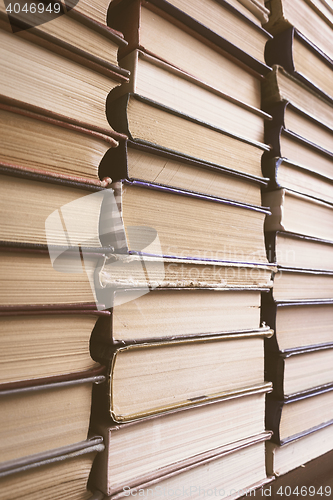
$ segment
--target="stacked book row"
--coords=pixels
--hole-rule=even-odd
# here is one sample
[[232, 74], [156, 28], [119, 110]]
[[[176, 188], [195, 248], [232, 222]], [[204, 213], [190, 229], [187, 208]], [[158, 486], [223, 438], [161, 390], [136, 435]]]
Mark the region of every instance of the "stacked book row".
[[[112, 2], [108, 14], [110, 27], [122, 32], [129, 44], [119, 50], [119, 65], [130, 71], [129, 83], [112, 90], [107, 99], [107, 113], [112, 127], [128, 137], [108, 153], [102, 175], [111, 175], [113, 192], [105, 200], [100, 221], [114, 251], [97, 265], [95, 272], [97, 300], [111, 310], [111, 316], [99, 318], [91, 338], [91, 354], [94, 359], [107, 367], [106, 382], [94, 388], [91, 430], [104, 437], [106, 449], [95, 460], [89, 484], [110, 500], [140, 494], [151, 498], [187, 495], [191, 498], [200, 498], [216, 490], [221, 497], [236, 498], [269, 482], [265, 468], [265, 443], [272, 433], [265, 431], [265, 397], [272, 387], [264, 378], [264, 339], [272, 335], [270, 328], [260, 324], [261, 292], [269, 292], [274, 264], [269, 264], [266, 255], [263, 226], [268, 210], [261, 205], [261, 188], [268, 184], [261, 171], [261, 157], [271, 149], [265, 142], [264, 123], [272, 117], [261, 109], [261, 82], [270, 69], [264, 62], [264, 45], [271, 37], [260, 25], [268, 10], [261, 2], [206, 2], [203, 9], [202, 2], [117, 0]], [[244, 43], [244, 29], [250, 42]]]
[[275, 432], [267, 448], [268, 472], [280, 475], [331, 450], [333, 446], [333, 372], [332, 304], [333, 300], [333, 186], [332, 182], [333, 150], [333, 113], [332, 14], [326, 2], [306, 1], [273, 0], [268, 2], [271, 12], [270, 20], [265, 26], [275, 37], [266, 44], [266, 61], [274, 70], [266, 79], [263, 88], [263, 107], [274, 118], [266, 127], [266, 140], [273, 148], [263, 159], [263, 174], [271, 179], [262, 201], [272, 211], [265, 224], [267, 250], [270, 261], [277, 263], [278, 271], [275, 275], [272, 292], [263, 299], [262, 317], [276, 332], [267, 342], [265, 357], [267, 378], [273, 382], [273, 392], [267, 399], [266, 425]]
[[99, 166], [108, 149], [117, 147], [120, 135], [112, 130], [105, 115], [105, 101], [110, 90], [128, 80], [128, 72], [118, 67], [117, 52], [119, 47], [126, 44], [121, 34], [110, 29], [98, 10], [89, 8], [89, 2], [82, 2], [72, 9], [59, 3], [39, 4], [20, 2], [0, 4], [1, 72], [0, 95], [0, 121], [2, 144], [0, 156], [1, 254], [0, 329], [1, 460], [0, 467], [0, 497], [4, 499], [28, 498], [79, 499], [99, 498], [86, 488], [95, 454], [104, 449], [103, 438], [90, 433], [92, 386], [105, 380], [105, 369], [90, 357], [90, 335], [98, 319], [111, 313], [97, 308], [94, 292], [80, 256], [79, 245], [86, 246], [86, 267], [88, 260], [92, 271], [95, 261], [101, 258], [101, 243], [95, 230], [99, 217], [99, 201], [94, 201], [112, 180], [99, 177]]

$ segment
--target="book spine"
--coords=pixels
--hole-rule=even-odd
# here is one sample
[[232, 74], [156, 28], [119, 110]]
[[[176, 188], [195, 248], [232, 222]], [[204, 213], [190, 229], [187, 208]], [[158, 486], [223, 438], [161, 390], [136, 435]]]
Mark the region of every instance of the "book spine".
[[129, 126], [127, 118], [127, 109], [129, 101], [130, 94], [126, 94], [113, 101], [109, 95], [106, 102], [106, 115], [111, 127], [123, 134], [130, 136]]
[[113, 313], [112, 309], [110, 313], [108, 310], [108, 315], [103, 315], [99, 317], [92, 331], [91, 336], [91, 342], [94, 343], [98, 339], [112, 342], [112, 337]]
[[264, 136], [265, 144], [270, 145], [270, 151], [265, 151], [262, 157], [262, 161], [264, 162], [268, 159], [275, 157], [282, 157], [280, 140], [281, 134], [284, 129], [281, 125], [273, 128], [265, 128], [265, 132]]
[[266, 428], [273, 431], [273, 435], [271, 439], [273, 442], [279, 445], [281, 444], [280, 435], [280, 424], [283, 406], [283, 402], [272, 398], [268, 396], [266, 400], [266, 405], [265, 422]]
[[101, 179], [112, 178], [112, 181], [118, 181], [125, 178], [129, 178], [128, 169], [128, 161], [127, 144], [127, 140], [121, 140], [117, 148], [110, 148], [106, 153], [100, 163], [99, 168], [99, 175]]
[[265, 178], [267, 178], [270, 180], [266, 186], [266, 190], [270, 191], [271, 190], [282, 187], [278, 180], [278, 171], [279, 167], [283, 160], [282, 158], [276, 158], [278, 157], [270, 158], [265, 158], [263, 154], [262, 161], [262, 172]]
[[268, 113], [272, 116], [272, 120], [267, 120], [265, 123], [265, 130], [268, 130], [272, 128], [278, 128], [285, 127], [285, 119], [284, 121], [285, 113], [286, 109], [289, 103], [286, 101], [283, 101], [276, 103], [273, 105], [266, 108]]
[[284, 359], [280, 353], [276, 352], [266, 351], [265, 356], [265, 380], [271, 381], [273, 384], [273, 394], [276, 399], [284, 400], [284, 373], [285, 363]]
[[294, 34], [294, 28], [292, 27], [288, 29], [277, 35], [266, 43], [265, 52], [265, 61], [269, 66], [278, 65], [282, 66], [289, 73], [293, 74], [295, 70], [292, 54], [292, 50]]

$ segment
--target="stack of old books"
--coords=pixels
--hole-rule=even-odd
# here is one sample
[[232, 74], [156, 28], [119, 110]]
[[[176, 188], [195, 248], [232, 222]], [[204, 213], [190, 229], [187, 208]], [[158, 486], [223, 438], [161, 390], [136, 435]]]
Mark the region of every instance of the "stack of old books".
[[263, 90], [264, 109], [273, 116], [273, 121], [267, 126], [266, 141], [272, 145], [272, 153], [264, 155], [263, 173], [271, 178], [269, 187], [263, 198], [263, 203], [271, 208], [272, 215], [266, 219], [266, 243], [270, 261], [278, 263], [278, 272], [275, 276], [272, 293], [263, 301], [263, 317], [275, 330], [275, 335], [267, 342], [266, 359], [266, 376], [273, 381], [274, 390], [267, 404], [267, 426], [275, 432], [268, 448], [268, 473], [281, 474], [333, 449], [333, 339], [332, 335], [333, 269], [333, 172], [333, 119], [332, 12], [324, 2], [297, 0], [271, 0], [271, 16], [267, 27], [275, 37], [266, 44], [266, 63], [274, 65], [273, 72], [267, 78]]
[[99, 178], [99, 165], [107, 150], [118, 145], [117, 136], [108, 124], [105, 114], [105, 102], [109, 91], [127, 80], [127, 72], [118, 68], [117, 49], [126, 43], [120, 35], [86, 15], [84, 1], [80, 12], [72, 11], [64, 12], [61, 3], [38, 4], [22, 2], [0, 4], [1, 43], [0, 123], [2, 144], [0, 160], [1, 169], [0, 202], [2, 215], [0, 226], [1, 253], [0, 336], [1, 455], [0, 472], [0, 497], [6, 499], [28, 498], [82, 500], [92, 497], [86, 486], [94, 456], [104, 448], [102, 437], [88, 435], [91, 409], [92, 385], [105, 379], [102, 368], [91, 358], [89, 348], [90, 334], [99, 317], [111, 313], [98, 310], [89, 277], [101, 252], [98, 228], [103, 189], [111, 180]]
[[104, 436], [107, 449], [95, 460], [90, 485], [112, 499], [138, 494], [152, 498], [187, 495], [192, 498], [202, 498], [214, 491], [222, 497], [235, 498], [269, 481], [265, 469], [264, 443], [270, 436], [264, 425], [265, 394], [272, 386], [264, 380], [264, 339], [272, 334], [269, 327], [260, 325], [260, 292], [269, 290], [272, 266], [268, 264], [265, 250], [263, 225], [267, 210], [261, 206], [261, 187], [267, 184], [261, 173], [261, 156], [269, 148], [264, 141], [264, 121], [271, 117], [260, 109], [262, 75], [270, 71], [264, 62], [264, 45], [272, 37], [259, 26], [260, 21], [246, 5], [252, 5], [256, 14], [263, 17], [267, 9], [259, 2], [235, 2], [241, 11], [228, 2], [126, 1], [112, 1], [108, 14], [110, 27], [123, 32], [129, 46], [120, 49], [119, 65], [131, 71], [130, 81], [110, 93], [107, 104], [108, 118], [113, 128], [129, 137], [118, 148], [110, 149], [103, 161], [102, 175], [111, 175], [116, 205], [104, 205], [101, 224], [112, 225], [110, 243], [116, 250], [95, 270], [97, 300], [111, 309], [111, 316], [99, 318], [92, 336], [91, 351], [94, 360], [108, 365], [107, 382], [96, 387], [94, 393], [92, 430]]

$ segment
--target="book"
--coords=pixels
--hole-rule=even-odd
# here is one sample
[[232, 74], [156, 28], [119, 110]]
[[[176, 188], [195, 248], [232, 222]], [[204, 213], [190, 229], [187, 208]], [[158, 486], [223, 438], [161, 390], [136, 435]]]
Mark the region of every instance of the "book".
[[[197, 160], [211, 163], [258, 177], [262, 176], [260, 165], [262, 155], [264, 151], [270, 151], [270, 147], [262, 143], [248, 140], [188, 116], [173, 109], [136, 94], [127, 94], [107, 103], [107, 113], [112, 127], [129, 137], [134, 142], [144, 142], [157, 147], [169, 149], [181, 154], [190, 156]], [[173, 133], [177, 129], [177, 134]]]
[[102, 437], [93, 437], [73, 445], [61, 447], [42, 453], [27, 456], [22, 459], [9, 461], [1, 464], [0, 469], [1, 480], [0, 495], [4, 498], [31, 498], [36, 497], [45, 499], [51, 497], [57, 500], [97, 500], [97, 497], [87, 490], [87, 483], [93, 461], [97, 453], [104, 449]]
[[272, 39], [268, 41], [265, 50], [265, 55], [266, 61], [270, 66], [279, 65], [283, 67], [290, 74], [299, 79], [307, 85], [313, 87], [316, 92], [323, 93], [325, 98], [333, 100], [332, 69], [333, 60], [307, 39], [301, 32], [294, 28], [290, 28], [276, 35]]
[[333, 395], [332, 386], [314, 391], [291, 397], [283, 401], [278, 401], [270, 397], [267, 398], [266, 417], [266, 423], [267, 427], [273, 430], [272, 441], [279, 445], [283, 445], [307, 435], [332, 424], [332, 403]]
[[100, 165], [100, 175], [102, 179], [111, 176], [114, 182], [126, 178], [132, 181], [136, 180], [148, 182], [217, 197], [221, 197], [257, 206], [261, 205], [261, 193], [260, 188], [265, 188], [268, 182], [266, 178], [253, 176], [225, 168], [223, 166], [197, 160], [192, 157], [179, 154], [171, 150], [161, 149], [147, 143], [142, 143], [127, 140], [119, 142], [118, 148], [110, 148]]
[[[261, 26], [249, 19], [249, 10], [244, 14], [238, 1], [236, 8], [232, 3], [222, 0], [218, 2], [206, 1], [204, 10], [199, 2], [193, 2], [189, 3], [182, 0], [173, 0], [166, 5], [164, 2], [154, 0], [153, 4], [165, 10], [179, 20], [183, 22], [208, 38], [218, 39], [219, 36], [223, 39], [226, 47], [230, 46], [230, 50], [236, 51], [237, 48], [248, 54], [253, 58], [265, 64], [264, 53], [265, 42], [272, 37]], [[111, 10], [117, 2], [113, 1]]]
[[[271, 190], [284, 187], [291, 191], [296, 191], [302, 194], [322, 200], [331, 203], [333, 202], [332, 185], [332, 180], [325, 175], [329, 173], [328, 169], [324, 176], [312, 169], [293, 163], [286, 158], [274, 157], [263, 161], [262, 169], [264, 175], [270, 178], [268, 189]], [[320, 166], [319, 161], [312, 162], [312, 167]]]
[[141, 295], [150, 290], [159, 288], [182, 289], [189, 289], [202, 288], [206, 289], [243, 290], [266, 289], [272, 287], [272, 272], [276, 271], [276, 266], [272, 264], [260, 265], [242, 264], [229, 262], [194, 259], [178, 259], [160, 258], [143, 255], [132, 255], [110, 254], [103, 259], [95, 270], [99, 280], [95, 280], [95, 292], [98, 296], [100, 304], [112, 304], [113, 293], [115, 289], [128, 289], [129, 285]]
[[274, 300], [288, 302], [293, 301], [297, 302], [305, 300], [330, 300], [333, 295], [333, 273], [330, 271], [321, 271], [287, 268], [278, 267], [278, 273], [274, 276], [273, 296]]
[[[112, 232], [110, 242], [118, 252], [135, 253], [140, 252], [161, 257], [198, 258], [205, 260], [226, 260], [235, 262], [260, 263], [267, 262], [263, 237], [263, 223], [267, 210], [230, 201], [137, 181], [124, 180], [112, 184], [117, 202], [120, 208], [124, 236], [117, 235], [117, 241], [112, 242]], [[106, 207], [101, 216], [101, 222], [105, 221], [112, 223], [113, 212]], [[170, 225], [170, 220], [177, 220], [177, 227]]]
[[279, 231], [275, 232], [266, 232], [265, 236], [269, 262], [275, 262], [279, 265], [285, 267], [305, 269], [317, 269], [333, 271], [332, 260], [332, 242], [330, 241], [284, 232]]
[[123, 422], [140, 419], [153, 414], [159, 414], [175, 408], [187, 407], [252, 388], [262, 385], [264, 381], [263, 372], [264, 355], [263, 350], [263, 338], [272, 334], [271, 330], [266, 327], [250, 332], [228, 334], [201, 338], [183, 339], [165, 341], [115, 345], [97, 338], [91, 341], [91, 355], [96, 361], [108, 364], [108, 380], [102, 389], [108, 410], [113, 420], [117, 422]]
[[[290, 102], [305, 113], [332, 130], [333, 127], [332, 108], [332, 104], [330, 100], [326, 99], [320, 94], [304, 84], [291, 75], [280, 66], [275, 65], [272, 72], [266, 76], [262, 83], [262, 105], [264, 110], [269, 107], [274, 103], [285, 100]], [[301, 0], [304, 4], [306, 3]]]
[[272, 120], [266, 122], [266, 128], [275, 128], [282, 127], [316, 145], [327, 151], [332, 152], [332, 145], [333, 133], [332, 129], [305, 113], [293, 104], [287, 101], [283, 101], [274, 104], [269, 111], [273, 118]]
[[56, 5], [53, 10], [39, 7], [35, 12], [32, 10], [15, 7], [11, 3], [0, 1], [0, 18], [8, 23], [14, 34], [30, 41], [47, 47], [57, 46], [62, 50], [69, 52], [69, 57], [81, 57], [87, 61], [92, 61], [127, 76], [127, 72], [119, 67], [117, 57], [119, 46], [126, 46], [127, 44], [122, 34], [95, 22], [85, 15], [76, 12], [73, 17], [73, 12], [64, 10], [63, 5], [59, 5], [59, 14], [56, 15]]
[[[0, 176], [1, 210], [4, 215], [3, 222], [0, 226], [0, 238], [2, 242], [9, 242], [22, 244], [53, 245], [66, 246], [70, 241], [72, 246], [79, 245], [90, 247], [102, 247], [101, 243], [103, 228], [100, 232], [99, 223], [103, 200], [110, 194], [101, 187], [92, 184], [77, 182], [67, 178], [63, 174], [60, 178], [45, 175], [41, 172], [24, 169], [2, 166], [0, 164]], [[59, 222], [62, 216], [65, 222]], [[35, 200], [32, 205], [29, 200]], [[105, 228], [105, 234], [109, 229]]]
[[50, 377], [84, 371], [95, 367], [96, 363], [91, 359], [89, 347], [91, 333], [96, 323], [101, 316], [110, 316], [110, 311], [98, 311], [87, 304], [85, 308], [68, 308], [59, 306], [59, 308], [44, 307], [39, 309], [32, 306], [24, 308], [9, 307], [0, 309], [0, 343], [1, 347], [0, 374], [0, 384], [23, 380], [28, 380]]
[[[198, 257], [211, 260], [225, 258], [232, 261], [266, 263], [262, 226], [267, 212], [261, 208], [142, 182], [125, 180], [112, 184], [115, 193], [85, 184], [66, 182], [62, 179], [58, 183], [55, 178], [39, 177], [38, 175], [11, 169], [2, 169], [1, 186], [2, 211], [6, 216], [6, 222], [1, 229], [1, 240], [4, 242], [58, 246], [77, 246], [90, 247], [114, 246], [118, 252], [137, 252], [142, 251], [156, 240], [156, 244], [144, 253], [168, 257]], [[170, 203], [174, 217], [179, 218], [179, 225], [177, 230], [170, 231], [168, 221], [170, 214]], [[32, 205], [27, 209], [31, 197], [38, 203], [38, 212]], [[196, 227], [191, 227], [192, 209], [196, 214]], [[142, 209], [133, 211], [133, 207], [136, 203]], [[219, 227], [215, 238], [210, 234]], [[251, 231], [246, 239], [245, 234], [250, 227]], [[205, 230], [202, 224], [205, 219], [207, 225]], [[14, 195], [16, 191], [19, 195], [17, 201]], [[120, 212], [115, 203], [119, 203]], [[230, 224], [231, 219], [235, 225]]]
[[2, 140], [2, 147], [0, 155], [0, 164], [15, 169], [34, 171], [61, 179], [62, 175], [71, 180], [106, 187], [110, 184], [111, 180], [106, 177], [105, 179], [99, 177], [99, 166], [106, 152], [111, 148], [117, 147], [119, 143], [111, 136], [103, 134], [75, 125], [17, 107], [4, 104], [0, 102], [0, 128]]
[[[218, 455], [203, 460], [199, 462], [180, 469], [172, 473], [152, 479], [133, 488], [124, 486], [122, 491], [113, 495], [103, 498], [115, 500], [131, 495], [135, 495], [138, 491], [142, 496], [147, 494], [151, 498], [161, 498], [161, 496], [170, 496], [171, 492], [176, 492], [177, 495], [184, 495], [190, 492], [192, 496], [204, 495], [210, 496], [212, 492], [222, 497], [226, 497], [233, 500], [247, 493], [253, 495], [256, 489], [270, 483], [272, 479], [267, 477], [265, 469], [264, 456], [264, 444], [271, 434], [267, 432], [223, 447]], [[238, 474], [241, 469], [242, 474]]]
[[332, 300], [323, 301], [283, 302], [274, 302], [269, 294], [262, 294], [262, 321], [271, 326], [275, 333], [271, 338], [265, 341], [265, 348], [269, 351], [278, 351], [282, 352], [299, 348], [317, 345], [323, 345], [332, 343], [332, 329], [333, 319]]
[[[54, 268], [46, 247], [40, 248], [8, 244], [0, 246], [1, 255], [0, 264], [1, 273], [0, 306], [24, 306], [28, 304], [41, 305], [62, 304], [87, 304], [96, 303], [98, 308], [104, 309], [112, 306], [112, 300], [114, 287], [124, 288], [128, 289], [129, 285], [138, 289], [141, 294], [158, 287], [185, 288], [194, 288], [198, 286], [206, 288], [236, 289], [243, 288], [247, 289], [266, 288], [271, 286], [271, 275], [274, 265], [239, 265], [214, 261], [174, 259], [162, 259], [146, 256], [132, 256], [113, 254], [108, 258], [103, 257], [103, 248], [99, 254], [96, 249], [84, 250], [82, 263], [78, 247], [73, 252], [63, 247]], [[38, 282], [35, 276], [39, 276]]]
[[320, 200], [303, 195], [296, 192], [285, 189], [278, 189], [263, 194], [263, 204], [271, 209], [271, 215], [268, 215], [265, 222], [265, 231], [284, 231], [326, 240], [330, 240], [332, 235], [332, 205], [331, 205]]
[[178, 20], [179, 11], [174, 9], [167, 1], [141, 2], [137, 0], [129, 2], [119, 2], [113, 7], [111, 3], [109, 14], [110, 26], [115, 29], [121, 31], [128, 42], [127, 49], [119, 51], [119, 57], [123, 57], [134, 49], [139, 49], [180, 69], [212, 87], [234, 98], [258, 109], [260, 108], [261, 97], [260, 84], [262, 77], [259, 76], [270, 69], [258, 62], [260, 67], [255, 71], [249, 67], [247, 59], [245, 63], [239, 59], [241, 51], [237, 51], [236, 57], [221, 46], [216, 45], [221, 43], [221, 36], [214, 37], [212, 41], [207, 39], [207, 31], [202, 35], [185, 24], [184, 19]]
[[314, 391], [321, 387], [326, 387], [330, 386], [332, 378], [332, 370], [333, 342], [322, 345], [315, 345], [303, 348], [297, 347], [293, 349], [286, 349], [282, 352], [266, 352], [265, 365], [265, 375], [267, 379], [273, 382], [274, 391], [274, 395], [276, 399], [290, 400], [309, 391]]
[[[265, 163], [267, 158], [278, 157], [285, 159], [294, 165], [298, 166], [303, 168], [303, 174], [310, 171], [314, 173], [313, 177], [325, 177], [330, 180], [332, 179], [331, 170], [333, 156], [332, 152], [326, 150], [289, 130], [282, 127], [275, 128], [266, 130], [265, 139], [266, 143], [270, 144], [271, 148], [270, 152], [265, 154], [263, 158], [263, 163]], [[325, 180], [321, 178], [322, 183]]]
[[268, 23], [264, 25], [265, 29], [274, 35], [285, 30], [291, 26], [293, 26], [332, 59], [333, 56], [332, 46], [330, 42], [331, 32], [332, 27], [323, 17], [319, 15], [314, 7], [314, 0], [308, 2], [303, 0], [271, 0], [267, 3], [271, 13]]
[[[0, 33], [1, 53], [1, 63], [3, 70], [1, 74], [2, 101], [44, 114], [110, 135], [113, 133], [105, 115], [105, 99], [112, 88], [127, 80], [125, 76], [96, 64], [92, 66], [88, 64], [77, 63], [57, 53], [1, 29]], [[77, 105], [73, 107], [73, 99]]]
[[119, 60], [121, 66], [129, 70], [131, 74], [129, 82], [115, 88], [109, 96], [112, 100], [126, 93], [135, 93], [164, 105], [184, 114], [247, 139], [260, 142], [264, 142], [264, 121], [272, 119], [269, 115], [260, 110], [245, 104], [232, 98], [227, 94], [210, 87], [203, 82], [196, 79], [185, 72], [178, 69], [173, 66], [139, 50], [134, 50]]
[[103, 373], [104, 367], [68, 375], [62, 375], [45, 379], [28, 380], [10, 383], [4, 383], [0, 385], [1, 408], [1, 460], [0, 469], [6, 462], [16, 460], [28, 455], [45, 452], [52, 449], [77, 443], [87, 439], [89, 426], [93, 383], [102, 383], [105, 379]]
[[111, 299], [113, 306], [109, 314], [103, 314], [98, 320], [93, 332], [94, 338], [117, 343], [132, 341], [143, 341], [160, 339], [210, 335], [224, 332], [249, 330], [258, 328], [260, 324], [260, 290], [219, 290], [199, 288], [189, 289], [179, 289], [157, 288], [141, 295], [139, 290], [132, 288], [110, 291]]
[[[151, 417], [139, 422], [116, 425], [102, 417], [97, 404], [92, 419], [92, 429], [104, 438], [105, 449], [95, 460], [90, 481], [94, 486], [108, 496], [118, 493], [125, 487], [133, 487], [152, 478], [173, 472], [185, 465], [190, 465], [210, 456], [218, 454], [219, 448], [264, 432], [265, 393], [270, 390], [269, 384], [265, 384], [257, 391], [249, 391], [235, 397], [225, 398], [211, 404], [204, 404], [187, 410], [171, 412], [165, 415]], [[237, 417], [237, 427], [233, 424]]]
[[0, 246], [1, 257], [0, 262], [1, 273], [0, 306], [25, 306], [30, 304], [43, 306], [54, 304], [88, 304], [95, 303], [96, 297], [94, 290], [91, 285], [96, 264], [100, 258], [101, 254], [85, 254], [82, 264], [78, 246], [75, 252], [65, 253], [69, 248], [62, 248], [61, 256], [61, 262], [53, 267], [47, 247], [40, 248], [36, 246], [32, 247], [17, 244], [13, 246], [9, 244]]
[[[327, 466], [331, 463], [330, 457], [333, 446], [333, 425], [329, 425], [320, 429], [313, 433], [308, 434], [283, 446], [279, 446], [269, 441], [266, 444], [266, 459], [267, 473], [280, 476], [296, 468], [306, 464], [304, 472], [306, 473], [296, 480], [298, 485], [306, 483], [309, 488], [308, 490], [312, 495], [319, 491], [319, 495], [323, 491], [329, 495], [331, 490], [329, 485], [327, 488], [327, 479], [331, 477], [331, 470], [327, 470]], [[322, 470], [328, 473], [320, 484], [316, 483], [317, 488], [310, 488], [316, 481], [318, 477], [320, 482]], [[322, 455], [324, 455], [320, 461], [318, 470], [315, 461], [309, 462]], [[298, 482], [301, 478], [302, 483]], [[323, 486], [321, 490], [319, 486]]]

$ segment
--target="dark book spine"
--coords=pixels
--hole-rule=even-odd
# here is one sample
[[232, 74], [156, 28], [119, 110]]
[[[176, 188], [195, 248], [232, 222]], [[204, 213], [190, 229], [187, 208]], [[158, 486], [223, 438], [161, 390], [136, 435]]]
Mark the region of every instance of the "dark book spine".
[[295, 70], [292, 53], [292, 49], [294, 33], [294, 27], [289, 28], [275, 36], [266, 43], [265, 50], [265, 61], [269, 66], [278, 65], [282, 66], [289, 73], [293, 74]]
[[111, 344], [104, 341], [104, 339], [96, 338], [95, 339], [96, 335], [91, 339], [90, 346], [90, 354], [93, 360], [105, 366], [112, 366], [113, 358], [116, 353], [117, 348]]
[[123, 134], [131, 136], [130, 134], [127, 117], [127, 109], [129, 101], [130, 94], [126, 94], [122, 96], [115, 100], [112, 100], [112, 90], [107, 99], [106, 104], [106, 112], [107, 118], [112, 128]]
[[270, 179], [266, 187], [268, 191], [281, 187], [280, 183], [278, 181], [278, 171], [279, 167], [283, 160], [283, 159], [278, 157], [270, 158], [264, 156], [263, 154], [262, 159], [262, 173], [264, 177]]
[[276, 231], [266, 231], [265, 234], [265, 240], [266, 252], [267, 258], [270, 263], [275, 263], [277, 262], [276, 249]]
[[267, 130], [272, 128], [276, 128], [285, 127], [285, 119], [284, 121], [285, 113], [286, 109], [289, 103], [285, 101], [281, 101], [271, 106], [266, 106], [265, 111], [272, 116], [272, 120], [266, 120], [265, 125], [265, 129]]
[[262, 161], [264, 162], [268, 159], [275, 157], [282, 157], [280, 139], [282, 131], [284, 130], [282, 126], [278, 126], [273, 128], [265, 128], [265, 135], [264, 133], [265, 144], [270, 145], [270, 151], [265, 151], [262, 157]]
[[91, 338], [90, 342], [93, 343], [97, 340], [99, 339], [108, 341], [112, 341], [112, 322], [113, 312], [111, 309], [111, 311], [108, 315], [104, 315], [98, 318], [98, 319], [95, 325], [91, 334]]
[[273, 383], [273, 394], [276, 399], [284, 400], [284, 374], [285, 360], [279, 352], [274, 352], [266, 349], [265, 356], [265, 379]]
[[272, 397], [267, 396], [266, 401], [265, 423], [266, 429], [273, 431], [273, 435], [271, 439], [273, 442], [279, 445], [281, 444], [280, 437], [280, 424], [283, 406], [283, 402], [272, 398]]
[[120, 180], [124, 178], [128, 178], [128, 172], [127, 149], [127, 141], [125, 140], [119, 142], [119, 146], [116, 148], [110, 148], [106, 153], [100, 163], [99, 168], [99, 175], [101, 179], [108, 177], [110, 177], [113, 182]]
[[262, 293], [261, 306], [261, 324], [265, 324], [270, 326], [270, 328], [274, 330], [274, 334], [270, 337], [265, 338], [264, 342], [265, 344], [265, 352], [271, 352], [278, 353], [279, 349], [276, 332], [276, 324], [277, 306], [272, 297], [271, 292], [266, 293]]

